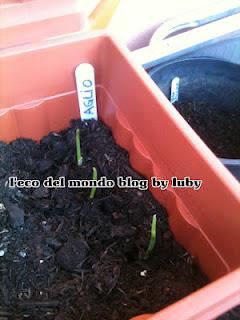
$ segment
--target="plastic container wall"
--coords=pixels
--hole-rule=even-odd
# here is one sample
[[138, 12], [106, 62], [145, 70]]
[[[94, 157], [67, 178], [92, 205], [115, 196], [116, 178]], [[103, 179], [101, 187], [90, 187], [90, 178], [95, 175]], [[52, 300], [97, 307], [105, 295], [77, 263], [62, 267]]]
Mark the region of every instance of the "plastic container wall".
[[[203, 186], [197, 191], [190, 189], [174, 189], [170, 187], [165, 191], [151, 190], [156, 198], [167, 208], [171, 227], [176, 238], [198, 261], [201, 267], [212, 280], [229, 274], [155, 315], [153, 319], [163, 319], [164, 312], [168, 312], [168, 320], [173, 319], [181, 311], [181, 320], [204, 319], [202, 313], [216, 316], [240, 302], [240, 271], [227, 274], [240, 266], [240, 255], [239, 251], [240, 239], [240, 185], [224, 167], [182, 118], [141, 67], [135, 66], [129, 54], [107, 35], [93, 35], [89, 39], [84, 36], [74, 35], [38, 44], [5, 50], [0, 53], [1, 86], [0, 91], [0, 140], [10, 141], [18, 137], [26, 137], [38, 140], [52, 130], [60, 130], [68, 126], [70, 119], [79, 117], [74, 71], [79, 63], [87, 62], [94, 65], [96, 76], [98, 108], [101, 119], [111, 128], [117, 143], [129, 151], [132, 166], [143, 175], [149, 178], [155, 176], [160, 179], [170, 179], [174, 176], [181, 178], [189, 176], [193, 179], [202, 179]], [[189, 310], [189, 299], [193, 301]]]
[[82, 30], [86, 24], [86, 18], [84, 12], [80, 6], [80, 2], [76, 0], [25, 0], [21, 1], [13, 0], [7, 0], [0, 3], [0, 49], [18, 45], [21, 44], [32, 43], [44, 39], [70, 33]]

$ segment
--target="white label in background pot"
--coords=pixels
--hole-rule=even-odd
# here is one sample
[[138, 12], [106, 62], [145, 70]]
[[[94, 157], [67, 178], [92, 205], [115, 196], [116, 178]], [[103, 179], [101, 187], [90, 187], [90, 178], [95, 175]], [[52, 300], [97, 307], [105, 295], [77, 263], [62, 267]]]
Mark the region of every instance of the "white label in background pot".
[[171, 97], [170, 99], [171, 103], [174, 103], [178, 101], [179, 97], [179, 85], [180, 81], [179, 77], [176, 77], [172, 80], [171, 85]]
[[92, 65], [87, 63], [79, 64], [75, 71], [76, 82], [77, 86], [77, 90], [80, 112], [81, 120], [88, 120], [93, 119], [98, 120], [96, 97], [95, 82], [94, 69]]

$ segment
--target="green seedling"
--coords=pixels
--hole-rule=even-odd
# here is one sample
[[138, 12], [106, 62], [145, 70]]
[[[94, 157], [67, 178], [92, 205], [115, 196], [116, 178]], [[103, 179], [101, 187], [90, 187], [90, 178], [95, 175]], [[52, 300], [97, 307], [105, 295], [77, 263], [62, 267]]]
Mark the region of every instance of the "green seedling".
[[76, 134], [75, 139], [76, 137], [75, 141], [76, 139], [76, 150], [77, 160], [77, 164], [80, 168], [81, 164], [82, 166], [83, 160], [81, 153], [80, 137], [80, 129], [78, 129], [80, 128], [76, 129]]
[[147, 257], [151, 254], [154, 248], [156, 243], [157, 229], [157, 216], [155, 213], [152, 218], [151, 229], [151, 236], [150, 238], [148, 247], [146, 253]]
[[[97, 171], [96, 167], [93, 167], [92, 170], [92, 180], [97, 180]], [[96, 191], [96, 187], [92, 187], [90, 194], [89, 199], [93, 199], [95, 195]]]

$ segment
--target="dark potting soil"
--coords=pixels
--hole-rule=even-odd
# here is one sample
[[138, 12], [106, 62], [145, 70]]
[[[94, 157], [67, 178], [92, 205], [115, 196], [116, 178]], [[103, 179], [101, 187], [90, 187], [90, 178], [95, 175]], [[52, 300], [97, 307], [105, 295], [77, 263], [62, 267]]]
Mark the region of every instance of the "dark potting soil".
[[240, 108], [227, 108], [217, 107], [213, 105], [204, 103], [188, 102], [190, 103], [176, 103], [175, 106], [181, 114], [201, 138], [218, 157], [227, 158], [240, 158]]
[[[73, 121], [70, 129], [57, 133], [52, 133], [42, 139], [39, 144], [27, 139], [18, 139], [9, 144], [0, 143], [0, 270], [1, 282], [0, 299], [1, 303], [0, 314], [1, 319], [89, 320], [128, 319], [135, 315], [154, 312], [176, 301], [206, 284], [207, 280], [197, 267], [194, 258], [190, 257], [185, 250], [176, 243], [169, 228], [166, 212], [153, 198], [149, 192], [130, 188], [97, 189], [94, 199], [89, 199], [90, 189], [52, 188], [9, 188], [6, 182], [10, 176], [15, 176], [19, 179], [37, 179], [42, 181], [48, 177], [72, 179], [91, 179], [93, 166], [97, 167], [98, 179], [102, 176], [115, 180], [117, 176], [130, 176], [136, 179], [143, 179], [130, 168], [127, 152], [116, 145], [110, 131], [100, 122], [85, 122]], [[151, 219], [157, 213], [157, 243], [149, 259], [144, 258], [150, 235]], [[83, 161], [82, 167], [76, 166], [75, 131], [80, 126]]]
[[239, 320], [240, 318], [240, 305], [238, 306], [221, 316], [216, 319], [218, 320]]

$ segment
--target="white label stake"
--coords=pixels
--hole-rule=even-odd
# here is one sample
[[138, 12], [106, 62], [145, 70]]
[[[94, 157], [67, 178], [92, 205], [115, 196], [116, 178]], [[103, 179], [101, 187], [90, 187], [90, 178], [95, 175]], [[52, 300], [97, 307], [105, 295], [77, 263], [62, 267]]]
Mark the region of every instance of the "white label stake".
[[176, 77], [172, 80], [171, 85], [171, 96], [170, 100], [172, 104], [175, 102], [177, 102], [179, 98], [179, 85], [180, 81], [179, 77]]
[[95, 82], [94, 69], [92, 65], [87, 63], [79, 64], [75, 71], [77, 90], [79, 105], [81, 120], [88, 120], [93, 119], [98, 120], [96, 97]]

